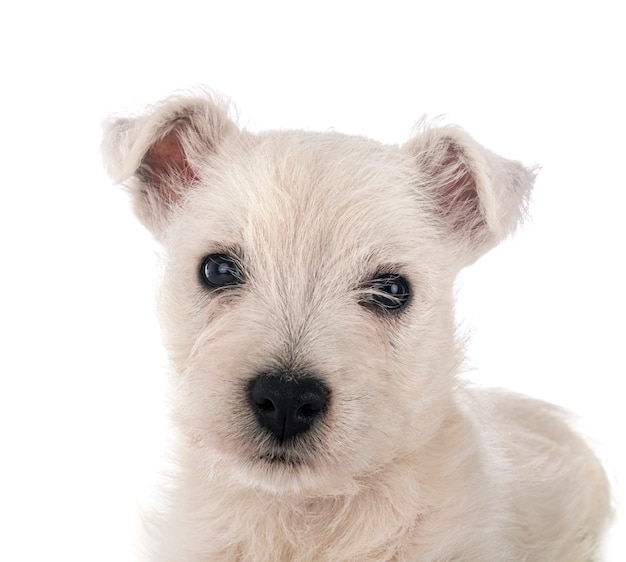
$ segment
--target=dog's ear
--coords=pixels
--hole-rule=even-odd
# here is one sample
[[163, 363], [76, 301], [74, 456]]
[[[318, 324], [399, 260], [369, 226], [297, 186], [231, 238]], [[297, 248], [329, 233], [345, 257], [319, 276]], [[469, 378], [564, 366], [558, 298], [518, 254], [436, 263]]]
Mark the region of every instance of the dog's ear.
[[459, 249], [462, 266], [468, 265], [513, 232], [523, 218], [535, 177], [535, 170], [524, 167], [521, 163], [503, 158], [484, 148], [462, 129], [453, 126], [439, 127], [423, 126], [406, 145], [417, 165], [437, 214]]
[[220, 144], [238, 128], [228, 116], [228, 104], [206, 92], [196, 96], [173, 96], [149, 110], [146, 114], [138, 117], [114, 119], [106, 123], [102, 149], [108, 173], [116, 183], [124, 184], [131, 196], [135, 213], [150, 231], [159, 238], [173, 210], [198, 180], [202, 164], [219, 150]]

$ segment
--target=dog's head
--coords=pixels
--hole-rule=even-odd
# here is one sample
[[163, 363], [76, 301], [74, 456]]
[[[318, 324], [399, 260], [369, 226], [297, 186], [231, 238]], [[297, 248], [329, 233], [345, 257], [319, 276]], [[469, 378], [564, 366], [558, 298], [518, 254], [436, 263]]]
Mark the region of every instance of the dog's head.
[[237, 481], [277, 490], [344, 490], [387, 463], [416, 450], [435, 433], [451, 403], [454, 378], [459, 359], [453, 324], [452, 285], [457, 272], [508, 235], [520, 220], [533, 180], [532, 172], [481, 147], [466, 133], [455, 127], [421, 127], [405, 146], [386, 146], [368, 139], [332, 133], [277, 131], [255, 134], [239, 129], [229, 117], [227, 105], [204, 92], [196, 97], [174, 97], [140, 117], [109, 123], [104, 147], [111, 176], [128, 187], [137, 215], [163, 245], [165, 264], [161, 303], [165, 340], [174, 368], [174, 418], [207, 470], [220, 472]]

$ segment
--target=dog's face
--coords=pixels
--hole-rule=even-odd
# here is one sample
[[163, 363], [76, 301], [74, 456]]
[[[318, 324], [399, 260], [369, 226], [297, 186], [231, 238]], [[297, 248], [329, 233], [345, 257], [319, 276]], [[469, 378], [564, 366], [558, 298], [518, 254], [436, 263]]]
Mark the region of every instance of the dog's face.
[[411, 187], [418, 179], [407, 154], [363, 140], [334, 135], [272, 133], [243, 139], [202, 175], [180, 211], [173, 216], [164, 243], [168, 255], [162, 299], [166, 340], [174, 359], [182, 394], [177, 411], [179, 424], [210, 457], [223, 456], [231, 470], [276, 487], [300, 485], [370, 470], [415, 445], [402, 439], [408, 433], [427, 433], [433, 420], [432, 404], [448, 386], [454, 354], [449, 298], [453, 272], [450, 253]]
[[360, 478], [419, 448], [442, 422], [450, 402], [459, 355], [455, 344], [451, 297], [454, 278], [460, 267], [472, 261], [514, 227], [533, 176], [521, 166], [485, 151], [460, 130], [424, 130], [403, 147], [385, 146], [369, 140], [332, 133], [274, 132], [255, 135], [237, 129], [220, 105], [206, 98], [172, 100], [145, 117], [113, 125], [107, 143], [112, 170], [117, 179], [129, 181], [138, 214], [164, 245], [165, 271], [160, 300], [165, 339], [174, 367], [174, 418], [207, 470], [241, 483], [281, 491], [312, 490], [331, 493], [357, 486]]

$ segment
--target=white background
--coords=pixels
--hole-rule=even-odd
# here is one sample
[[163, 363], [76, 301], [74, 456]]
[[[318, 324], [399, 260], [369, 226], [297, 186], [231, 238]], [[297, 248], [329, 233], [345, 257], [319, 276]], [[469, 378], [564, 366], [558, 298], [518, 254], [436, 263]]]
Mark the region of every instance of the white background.
[[[100, 122], [109, 112], [137, 109], [181, 87], [204, 83], [231, 96], [240, 109], [241, 122], [252, 128], [331, 128], [401, 143], [419, 116], [444, 114], [497, 153], [544, 166], [536, 184], [531, 220], [513, 241], [507, 242], [465, 273], [459, 284], [459, 319], [475, 332], [470, 354], [475, 382], [508, 387], [562, 404], [580, 415], [582, 428], [596, 440], [619, 497], [618, 482], [626, 477], [624, 381], [625, 255], [625, 19], [619, 2], [588, 2], [312, 2], [73, 2], [4, 3], [0, 11], [1, 100], [0, 274], [0, 561], [133, 561], [137, 504], [150, 490], [162, 447], [164, 361], [153, 309], [157, 247], [130, 214], [124, 194], [104, 176], [99, 157]], [[625, 525], [622, 521], [609, 534], [606, 561], [626, 561]]]

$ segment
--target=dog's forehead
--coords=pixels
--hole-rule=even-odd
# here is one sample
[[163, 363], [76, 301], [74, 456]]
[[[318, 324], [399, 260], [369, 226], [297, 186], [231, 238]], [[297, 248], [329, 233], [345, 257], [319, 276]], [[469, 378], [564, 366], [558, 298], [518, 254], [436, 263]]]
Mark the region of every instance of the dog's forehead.
[[401, 255], [413, 249], [427, 228], [426, 204], [420, 200], [419, 189], [420, 176], [410, 157], [397, 147], [384, 145], [368, 139], [332, 133], [316, 133], [288, 131], [251, 136], [231, 146], [217, 157], [186, 204], [181, 228], [186, 239], [194, 238], [203, 251], [209, 251], [211, 246], [240, 248], [247, 253], [289, 255], [312, 260], [369, 256], [373, 260], [399, 260]]

